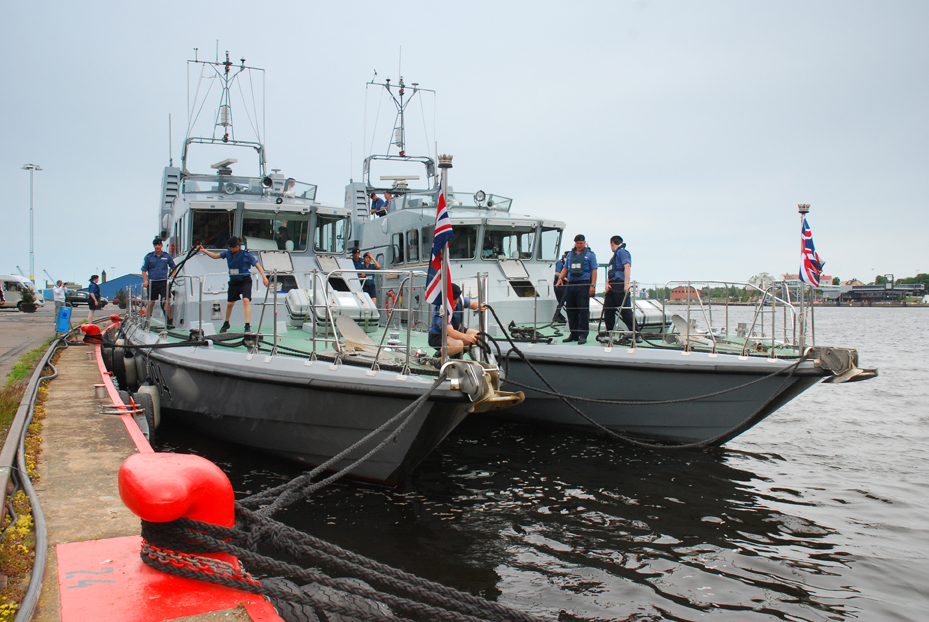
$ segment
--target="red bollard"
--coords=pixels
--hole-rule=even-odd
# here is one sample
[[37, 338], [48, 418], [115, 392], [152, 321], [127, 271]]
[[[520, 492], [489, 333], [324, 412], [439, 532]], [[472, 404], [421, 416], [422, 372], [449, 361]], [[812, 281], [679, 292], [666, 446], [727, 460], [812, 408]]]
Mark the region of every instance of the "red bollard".
[[215, 464], [199, 456], [167, 453], [140, 453], [128, 457], [120, 468], [118, 476], [119, 493], [124, 503], [134, 514], [149, 522], [167, 522], [182, 517], [227, 527], [234, 527], [234, 492], [228, 478]]
[[94, 324], [85, 324], [80, 326], [81, 331], [84, 333], [84, 337], [83, 342], [89, 344], [102, 343], [101, 331], [100, 327]]

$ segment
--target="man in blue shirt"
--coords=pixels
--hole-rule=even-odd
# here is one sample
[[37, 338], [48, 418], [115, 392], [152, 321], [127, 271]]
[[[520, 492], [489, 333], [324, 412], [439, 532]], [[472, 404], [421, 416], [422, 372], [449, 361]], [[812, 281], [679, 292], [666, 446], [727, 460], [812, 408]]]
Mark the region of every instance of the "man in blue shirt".
[[145, 256], [141, 270], [143, 281], [143, 286], [149, 293], [149, 304], [147, 310], [148, 317], [151, 318], [155, 303], [159, 298], [166, 321], [166, 329], [174, 329], [171, 317], [170, 301], [167, 294], [167, 284], [170, 273], [176, 267], [173, 258], [169, 253], [163, 253], [163, 240], [157, 236], [153, 241], [154, 251]]
[[[356, 270], [379, 270], [380, 266], [374, 259], [369, 252], [366, 252], [362, 260], [360, 253], [360, 249], [356, 247], [352, 252], [352, 260]], [[362, 286], [362, 290], [369, 295], [376, 306], [377, 304], [377, 293], [373, 275], [369, 275], [361, 272], [356, 276], [361, 280]]]
[[215, 253], [198, 246], [198, 250], [215, 259], [226, 259], [230, 277], [228, 288], [227, 304], [224, 324], [220, 330], [220, 334], [230, 329], [230, 320], [232, 311], [237, 300], [242, 299], [245, 322], [244, 327], [244, 332], [250, 332], [250, 305], [252, 282], [249, 269], [254, 266], [262, 276], [264, 286], [269, 287], [269, 281], [258, 261], [250, 252], [241, 249], [238, 238], [232, 236], [227, 243], [228, 249], [219, 253]]
[[88, 288], [89, 297], [88, 304], [89, 310], [86, 322], [90, 324], [93, 320], [95, 309], [102, 308], [100, 288], [97, 283], [99, 276], [95, 274], [90, 277], [90, 282]]
[[[461, 353], [465, 344], [472, 345], [476, 342], [477, 330], [465, 328], [462, 324], [463, 318], [463, 308], [474, 310], [486, 310], [486, 305], [480, 307], [477, 300], [472, 301], [461, 296], [461, 290], [459, 286], [453, 283], [451, 287], [452, 298], [456, 301], [456, 306], [446, 333], [448, 350], [447, 355], [452, 356]], [[441, 303], [433, 306], [432, 322], [429, 329], [428, 342], [431, 347], [439, 349], [442, 347], [442, 323], [446, 320], [440, 313]]]
[[371, 213], [375, 216], [386, 216], [389, 209], [389, 204], [392, 197], [391, 192], [384, 192], [384, 199], [379, 199], [376, 193], [371, 196], [372, 203], [371, 204]]
[[585, 344], [589, 330], [589, 298], [594, 295], [597, 270], [597, 260], [593, 251], [588, 248], [583, 234], [578, 234], [575, 238], [575, 248], [568, 254], [556, 285], [557, 286], [567, 283], [564, 299], [568, 317], [568, 325], [571, 333], [562, 341], [569, 342], [577, 341], [581, 345]]
[[629, 300], [629, 291], [631, 284], [631, 255], [626, 249], [622, 236], [614, 235], [609, 242], [613, 253], [608, 268], [608, 281], [604, 301], [604, 320], [607, 331], [611, 332], [614, 328], [617, 308], [619, 309], [620, 317], [628, 330], [633, 331], [633, 314]]

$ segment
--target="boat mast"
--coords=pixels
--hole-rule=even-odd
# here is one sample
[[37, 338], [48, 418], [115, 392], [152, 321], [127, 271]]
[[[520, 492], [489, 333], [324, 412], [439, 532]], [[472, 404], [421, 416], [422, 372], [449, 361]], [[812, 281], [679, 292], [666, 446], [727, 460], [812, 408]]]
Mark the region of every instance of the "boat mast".
[[[443, 312], [442, 332], [441, 365], [444, 366], [448, 357], [447, 333], [448, 325], [451, 319], [448, 315], [450, 313], [454, 314], [455, 306], [449, 312], [447, 304], [450, 289], [449, 246], [446, 242], [443, 248], [442, 253], [441, 275], [442, 291], [442, 299], [440, 308]], [[440, 197], [445, 196], [446, 210], [448, 205], [447, 188], [447, 174], [452, 165], [452, 156], [448, 155], [439, 156], [439, 165], [441, 178], [440, 187]], [[454, 304], [457, 305], [457, 299]]]
[[[806, 284], [802, 277], [803, 265], [801, 262], [799, 278], [800, 284], [800, 326], [799, 349], [799, 356], [803, 356], [805, 348], [806, 326], [806, 313], [804, 301], [805, 297]], [[800, 230], [803, 231], [803, 226], [806, 215], [809, 212], [810, 204], [798, 204], [798, 211], [800, 215]], [[811, 287], [811, 296], [816, 291]], [[812, 309], [812, 300], [810, 304]]]
[[[392, 85], [389, 77], [383, 82], [377, 82], [373, 79], [367, 83], [367, 86], [381, 86], [386, 90], [397, 111], [390, 141], [385, 154], [378, 156], [373, 155], [366, 158], [363, 176], [366, 183], [370, 187], [370, 159], [388, 160], [421, 161], [426, 166], [428, 178], [435, 179], [434, 160], [429, 156], [407, 156], [406, 151], [405, 114], [407, 108], [417, 94], [421, 92], [435, 93], [434, 90], [421, 88], [418, 83], [414, 82], [408, 88], [401, 76], [398, 84]], [[390, 151], [394, 145], [398, 150], [398, 155], [391, 155]]]
[[[266, 169], [266, 155], [260, 132], [256, 124], [252, 126], [258, 140], [254, 141], [236, 140], [233, 122], [231, 98], [231, 88], [242, 73], [254, 71], [260, 72], [264, 83], [264, 69], [247, 66], [243, 56], [238, 66], [234, 65], [227, 50], [225, 61], [202, 61], [196, 60], [188, 61], [188, 65], [201, 65], [201, 85], [204, 80], [202, 69], [208, 67], [213, 68], [214, 74], [205, 79], [218, 80], [221, 86], [220, 99], [215, 118], [211, 137], [193, 137], [191, 133], [209, 94], [211, 87], [207, 89], [199, 109], [195, 113], [200, 84], [195, 95], [193, 105], [188, 111], [188, 128], [181, 157], [182, 170], [187, 171], [187, 155], [189, 145], [194, 143], [205, 144], [226, 144], [251, 147], [259, 153], [260, 176], [264, 177]], [[257, 124], [257, 111], [254, 123]], [[262, 87], [262, 98], [265, 91]]]

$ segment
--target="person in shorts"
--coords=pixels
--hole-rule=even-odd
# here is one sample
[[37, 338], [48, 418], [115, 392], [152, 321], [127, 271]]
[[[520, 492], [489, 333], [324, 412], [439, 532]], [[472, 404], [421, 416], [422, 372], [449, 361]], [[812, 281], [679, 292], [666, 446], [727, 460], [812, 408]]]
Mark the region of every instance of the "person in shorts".
[[219, 253], [215, 253], [198, 246], [197, 250], [214, 259], [226, 259], [230, 277], [228, 288], [227, 304], [224, 324], [220, 329], [220, 333], [224, 333], [229, 330], [231, 315], [236, 301], [242, 300], [245, 323], [244, 332], [251, 332], [250, 325], [250, 302], [252, 295], [252, 282], [250, 270], [253, 265], [262, 277], [264, 286], [269, 287], [269, 281], [257, 259], [249, 252], [241, 248], [240, 242], [237, 237], [231, 237], [227, 244], [228, 249]]
[[173, 257], [168, 253], [163, 252], [163, 240], [157, 236], [152, 242], [154, 250], [145, 256], [141, 270], [143, 281], [143, 286], [149, 295], [149, 303], [147, 309], [147, 316], [151, 318], [155, 303], [160, 299], [165, 319], [167, 329], [173, 329], [170, 304], [167, 293], [168, 279], [171, 273], [176, 267]]

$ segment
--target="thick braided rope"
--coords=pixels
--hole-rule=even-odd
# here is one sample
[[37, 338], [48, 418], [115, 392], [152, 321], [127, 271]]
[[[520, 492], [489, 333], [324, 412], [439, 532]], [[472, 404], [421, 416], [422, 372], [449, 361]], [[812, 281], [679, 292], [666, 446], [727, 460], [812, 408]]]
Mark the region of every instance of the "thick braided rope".
[[[356, 554], [277, 522], [240, 508], [245, 522], [260, 525], [265, 535], [263, 541], [296, 559], [309, 558], [331, 566], [341, 572], [386, 586], [398, 592], [414, 594], [421, 601], [433, 603], [446, 610], [457, 610], [479, 619], [503, 622], [537, 622], [538, 618], [428, 580]], [[246, 551], [222, 540], [240, 541], [244, 539], [242, 530], [220, 527], [187, 519], [175, 521], [176, 526], [192, 531], [169, 531], [174, 537], [163, 546], [188, 546], [191, 539], [201, 543], [196, 548], [201, 551], [216, 548], [237, 556], [251, 564], [266, 565], [266, 558], [251, 551]], [[334, 581], [323, 575], [302, 575], [295, 572], [309, 572], [295, 565], [267, 567], [270, 571], [326, 584], [325, 580]], [[377, 597], [353, 584], [332, 584], [333, 587], [404, 609], [402, 602], [392, 602]], [[159, 526], [158, 533], [162, 533], [166, 526]]]
[[[511, 620], [518, 619], [535, 620], [530, 617], [514, 619], [512, 610], [506, 610], [511, 614], [506, 617], [492, 615], [488, 617], [486, 607], [468, 606], [455, 599], [442, 597], [401, 586], [404, 591], [416, 594], [421, 600], [438, 602], [440, 606], [433, 606], [411, 599], [396, 596], [342, 580], [334, 579], [316, 570], [307, 569], [271, 558], [217, 539], [206, 533], [182, 530], [171, 524], [154, 525], [150, 523], [143, 527], [143, 535], [156, 538], [159, 546], [166, 548], [174, 547], [188, 548], [190, 539], [208, 548], [237, 556], [252, 567], [257, 567], [277, 575], [291, 576], [307, 582], [317, 583], [372, 600], [381, 602], [395, 609], [412, 613], [431, 619], [453, 622], [477, 622], [483, 620]], [[309, 603], [327, 609], [333, 606], [310, 599]], [[275, 598], [297, 602], [293, 597], [274, 594]], [[205, 580], [213, 581], [213, 575], [204, 575]], [[369, 613], [374, 617], [364, 619], [386, 619]], [[175, 538], [165, 539], [165, 534], [172, 534]], [[175, 567], [170, 567], [168, 571], [173, 572]]]

